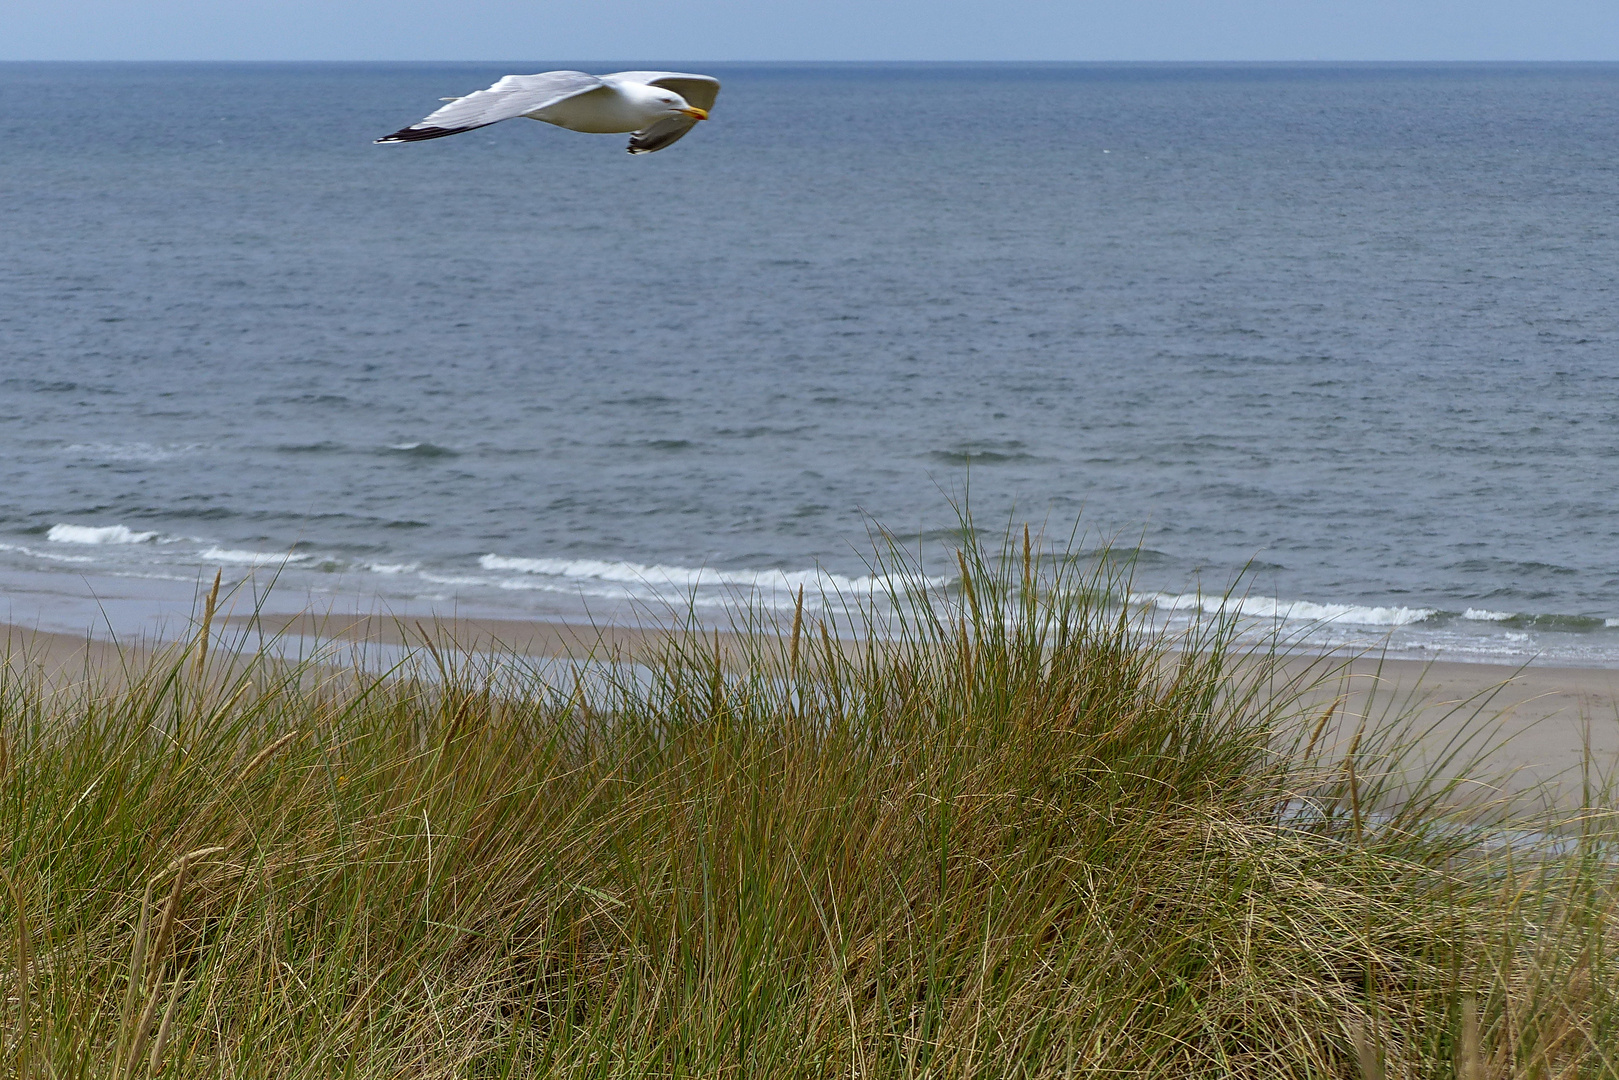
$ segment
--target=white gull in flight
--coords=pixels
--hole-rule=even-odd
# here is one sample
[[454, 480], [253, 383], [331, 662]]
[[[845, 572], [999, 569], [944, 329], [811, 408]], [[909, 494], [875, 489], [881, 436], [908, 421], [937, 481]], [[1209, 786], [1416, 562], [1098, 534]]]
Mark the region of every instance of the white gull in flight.
[[710, 76], [672, 72], [631, 71], [595, 76], [583, 72], [562, 70], [529, 75], [507, 75], [487, 89], [454, 99], [422, 120], [375, 141], [382, 144], [412, 142], [444, 137], [517, 117], [526, 117], [575, 131], [591, 133], [633, 133], [628, 148], [631, 154], [649, 153], [664, 148], [684, 136], [698, 121], [707, 119], [720, 87], [718, 80]]

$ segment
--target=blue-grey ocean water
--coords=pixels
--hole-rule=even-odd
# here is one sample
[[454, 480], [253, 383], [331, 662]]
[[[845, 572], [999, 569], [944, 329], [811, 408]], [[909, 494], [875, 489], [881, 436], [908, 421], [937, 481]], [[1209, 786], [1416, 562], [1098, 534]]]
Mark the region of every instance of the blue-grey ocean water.
[[280, 567], [282, 594], [531, 616], [611, 615], [627, 599], [720, 599], [752, 585], [781, 600], [801, 581], [861, 589], [872, 522], [912, 541], [948, 527], [964, 490], [980, 526], [1026, 521], [1142, 545], [1137, 600], [1185, 611], [1241, 573], [1249, 611], [1327, 621], [1324, 640], [1392, 639], [1397, 649], [1463, 658], [1619, 664], [1619, 66], [700, 66], [725, 82], [713, 118], [674, 148], [631, 158], [619, 136], [582, 136], [522, 120], [416, 146], [369, 142], [502, 74], [562, 64], [0, 64], [0, 456], [0, 616], [54, 626], [83, 615], [85, 596], [160, 606], [221, 565], [232, 578]]

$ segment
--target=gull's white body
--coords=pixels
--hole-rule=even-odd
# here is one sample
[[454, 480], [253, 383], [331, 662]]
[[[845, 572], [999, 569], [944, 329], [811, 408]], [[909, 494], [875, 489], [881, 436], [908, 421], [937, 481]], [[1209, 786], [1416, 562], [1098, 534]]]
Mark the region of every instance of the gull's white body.
[[487, 89], [454, 100], [422, 120], [381, 139], [379, 143], [410, 142], [438, 138], [512, 118], [525, 117], [575, 131], [590, 133], [636, 133], [630, 142], [630, 153], [655, 152], [679, 139], [698, 121], [706, 118], [719, 89], [719, 81], [709, 76], [672, 72], [636, 71], [597, 76], [575, 71], [556, 71], [530, 75], [507, 75]]
[[668, 109], [655, 95], [656, 88], [646, 84], [611, 82], [604, 80], [603, 91], [580, 94], [523, 114], [527, 117], [571, 130], [586, 133], [623, 133], [641, 130], [666, 117]]

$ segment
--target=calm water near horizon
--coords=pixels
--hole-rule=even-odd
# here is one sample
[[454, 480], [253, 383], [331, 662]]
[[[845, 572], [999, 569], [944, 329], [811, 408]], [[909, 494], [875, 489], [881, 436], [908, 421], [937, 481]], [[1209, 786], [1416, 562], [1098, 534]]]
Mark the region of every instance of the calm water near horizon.
[[1619, 665], [1619, 65], [686, 65], [724, 80], [714, 118], [670, 150], [632, 159], [618, 136], [583, 136], [520, 120], [417, 146], [369, 142], [504, 73], [577, 65], [525, 64], [0, 64], [0, 106], [11, 120], [0, 164], [0, 619], [81, 630], [102, 605], [123, 628], [189, 602], [199, 577], [279, 574], [278, 600], [536, 617], [621, 617], [626, 603], [693, 597], [714, 612], [740, 589], [783, 604], [799, 582], [863, 589], [872, 522], [936, 555], [962, 493], [991, 532], [1024, 520], [1141, 546], [1137, 599], [1182, 612], [1238, 578], [1252, 614], [1328, 620], [1322, 642], [1391, 642], [1410, 655]]

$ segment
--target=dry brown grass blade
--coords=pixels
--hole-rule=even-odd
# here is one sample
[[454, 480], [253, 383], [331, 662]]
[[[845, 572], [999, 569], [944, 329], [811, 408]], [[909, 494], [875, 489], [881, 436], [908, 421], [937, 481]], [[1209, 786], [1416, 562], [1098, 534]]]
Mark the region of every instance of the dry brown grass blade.
[[153, 883], [166, 875], [177, 870], [184, 862], [194, 865], [206, 857], [225, 851], [226, 847], [222, 845], [213, 845], [188, 851], [172, 861], [158, 874], [154, 876]]
[[129, 1047], [133, 1030], [132, 1019], [141, 1001], [142, 990], [145, 984], [145, 964], [147, 937], [155, 881], [148, 881], [142, 900], [141, 913], [132, 944], [127, 987], [121, 1018], [117, 1060], [114, 1075], [123, 1076], [128, 1059], [126, 1053]]
[[1033, 565], [1031, 536], [1029, 525], [1025, 523], [1022, 531], [1023, 575], [1023, 589], [1026, 602], [1033, 599]]
[[130, 1080], [134, 1075], [137, 1063], [141, 1060], [144, 1054], [157, 1004], [157, 998], [155, 994], [149, 997], [136, 1026], [130, 1051], [121, 1074], [124, 1080]]
[[791, 632], [789, 659], [789, 668], [796, 673], [799, 663], [800, 643], [803, 623], [804, 587], [801, 583], [797, 593]]
[[238, 774], [236, 784], [240, 785], [250, 778], [262, 764], [266, 761], [278, 750], [300, 736], [301, 732], [293, 731], [284, 735], [259, 751]]
[[1359, 1021], [1355, 1021], [1350, 1024], [1350, 1033], [1355, 1048], [1360, 1074], [1362, 1080], [1384, 1080], [1384, 1071], [1377, 1045], [1365, 1024]]
[[1477, 1004], [1476, 999], [1471, 994], [1463, 996], [1461, 1003], [1461, 1030], [1456, 1071], [1458, 1080], [1485, 1080], [1485, 1063], [1480, 1039]]
[[204, 616], [197, 640], [197, 653], [194, 671], [195, 678], [200, 682], [205, 672], [212, 622], [216, 611], [222, 576], [222, 568], [216, 571], [216, 576], [205, 601]]
[[1364, 842], [1363, 821], [1359, 784], [1355, 769], [1355, 763], [1359, 747], [1366, 730], [1366, 722], [1363, 718], [1354, 735], [1344, 759], [1343, 767], [1346, 773], [1350, 796], [1353, 826], [1356, 843], [1361, 846]]
[[1334, 699], [1320, 717], [1311, 734], [1307, 744], [1299, 760], [1306, 765], [1311, 761], [1311, 757], [1318, 742], [1342, 701], [1342, 697]]
[[972, 613], [974, 626], [978, 627], [982, 625], [982, 616], [977, 595], [968, 566], [965, 553], [958, 550], [957, 558], [961, 576], [961, 583], [963, 591], [967, 599]]
[[154, 988], [159, 980], [164, 963], [164, 952], [172, 936], [174, 924], [177, 917], [182, 891], [190, 868], [190, 856], [183, 856], [174, 878], [170, 896], [165, 905], [157, 937], [148, 957], [150, 962], [147, 978], [148, 993]]
[[127, 1080], [134, 1075], [137, 1064], [144, 1057], [158, 1003], [156, 989], [164, 964], [163, 954], [170, 940], [178, 913], [183, 888], [192, 858], [189, 854], [180, 858], [169, 898], [165, 905], [156, 941], [148, 953], [149, 964], [145, 984], [146, 1004], [136, 1025], [130, 1050], [121, 1075]]
[[148, 1077], [155, 1077], [159, 1072], [163, 1056], [172, 1035], [172, 1026], [180, 991], [181, 980], [177, 977], [172, 984], [170, 994], [148, 1062]]
[[11, 898], [16, 920], [16, 941], [15, 952], [18, 1010], [16, 1061], [16, 1074], [19, 1080], [27, 1080], [31, 1073], [30, 1053], [32, 1042], [30, 1007], [30, 963], [27, 920], [20, 893], [10, 875], [0, 869], [0, 875]]
[[451, 672], [435, 643], [433, 636], [418, 619], [414, 624], [423, 643], [432, 657], [440, 676], [446, 679], [450, 678]]

